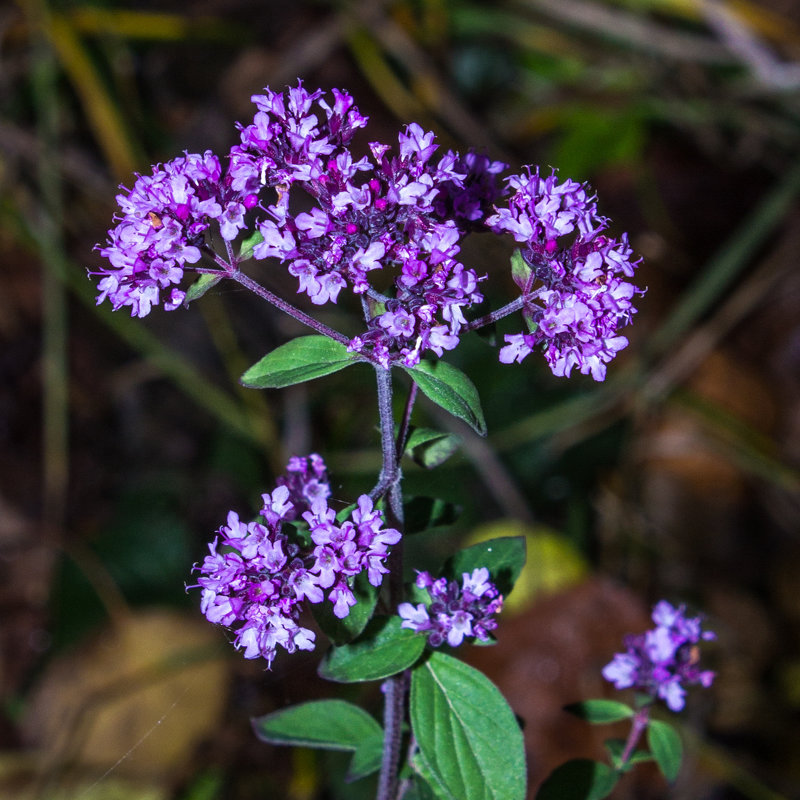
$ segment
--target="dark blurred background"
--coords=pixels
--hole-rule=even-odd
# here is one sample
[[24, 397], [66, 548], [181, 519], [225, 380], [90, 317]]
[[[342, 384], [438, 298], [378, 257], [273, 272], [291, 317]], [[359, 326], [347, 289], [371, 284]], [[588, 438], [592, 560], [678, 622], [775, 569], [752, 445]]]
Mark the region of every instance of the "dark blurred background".
[[[800, 5], [794, 0], [506, 0], [494, 3], [453, 0], [137, 3], [23, 0], [0, 7], [0, 683], [0, 798], [358, 799], [372, 796], [368, 779], [342, 788], [345, 757], [269, 747], [254, 739], [248, 717], [311, 698], [345, 695], [379, 711], [376, 685], [337, 687], [316, 678], [318, 652], [277, 658], [272, 673], [239, 657], [199, 614], [190, 571], [230, 508], [251, 515], [290, 455], [320, 449], [328, 461], [337, 500], [348, 501], [372, 485], [380, 463], [370, 371], [356, 368], [286, 391], [246, 392], [235, 381], [248, 365], [298, 331], [270, 308], [232, 287], [219, 288], [185, 311], [155, 311], [143, 322], [95, 305], [91, 271], [113, 216], [118, 185], [185, 150], [226, 152], [252, 114], [251, 93], [292, 84], [349, 90], [371, 122], [361, 141], [391, 141], [410, 120], [436, 131], [443, 146], [481, 149], [517, 168], [530, 162], [592, 184], [616, 235], [626, 230], [644, 261], [637, 282], [647, 288], [626, 349], [600, 385], [583, 376], [555, 380], [541, 358], [508, 368], [478, 336], [448, 356], [478, 384], [491, 433], [482, 441], [420, 401], [416, 422], [458, 431], [465, 441], [459, 454], [433, 474], [406, 464], [407, 492], [438, 495], [464, 507], [456, 524], [411, 540], [415, 565], [436, 566], [457, 544], [495, 535], [525, 534], [529, 562], [499, 629], [499, 645], [464, 653], [496, 682], [525, 722], [532, 788], [568, 756], [600, 757], [608, 729], [592, 729], [561, 711], [564, 704], [613, 692], [598, 675], [629, 632], [645, 629], [650, 605], [662, 597], [704, 612], [720, 638], [704, 654], [719, 676], [711, 692], [693, 692], [679, 722], [688, 752], [680, 778], [671, 789], [648, 767], [620, 782], [615, 798], [787, 798], [800, 796], [800, 312]], [[465, 263], [494, 277], [495, 305], [505, 301], [509, 251], [479, 237], [466, 248]], [[323, 311], [331, 325], [349, 308], [344, 302]], [[294, 280], [275, 283], [294, 295]]]

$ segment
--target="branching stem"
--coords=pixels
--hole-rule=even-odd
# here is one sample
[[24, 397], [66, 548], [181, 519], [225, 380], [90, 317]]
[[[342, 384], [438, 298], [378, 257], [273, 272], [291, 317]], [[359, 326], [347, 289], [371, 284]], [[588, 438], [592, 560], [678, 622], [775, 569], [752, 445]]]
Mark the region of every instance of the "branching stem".
[[311, 328], [319, 333], [346, 345], [350, 342], [349, 338], [310, 316], [265, 288], [241, 271], [237, 270], [232, 272], [227, 272], [227, 276], [231, 278], [260, 297], [303, 324]]
[[493, 323], [523, 308], [526, 298], [521, 296], [504, 306], [477, 319], [473, 320], [461, 328], [462, 331], [471, 331]]

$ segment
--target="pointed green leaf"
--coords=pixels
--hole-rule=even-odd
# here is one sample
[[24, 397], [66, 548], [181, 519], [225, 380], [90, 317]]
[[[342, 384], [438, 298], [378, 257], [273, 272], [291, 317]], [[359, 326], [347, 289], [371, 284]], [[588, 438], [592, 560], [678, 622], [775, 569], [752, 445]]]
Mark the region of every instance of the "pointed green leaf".
[[373, 617], [360, 637], [350, 644], [332, 648], [323, 659], [318, 670], [320, 676], [329, 680], [346, 683], [379, 680], [400, 672], [415, 663], [424, 650], [426, 637], [401, 626], [402, 620], [398, 615]]
[[503, 537], [484, 541], [458, 552], [445, 563], [442, 574], [461, 583], [462, 574], [466, 572], [471, 573], [475, 568], [486, 567], [489, 571], [493, 582], [504, 597], [509, 594], [525, 563], [526, 557], [526, 540], [522, 535], [512, 537]]
[[[411, 766], [417, 774], [417, 780], [420, 796], [424, 798], [432, 798], [435, 800], [457, 800], [439, 780], [429, 764], [426, 760], [421, 752], [417, 752], [414, 757]], [[407, 800], [404, 796], [403, 800]]]
[[372, 774], [380, 769], [382, 761], [383, 747], [383, 732], [379, 730], [379, 733], [361, 742], [357, 748], [351, 760], [346, 777], [347, 782], [353, 781]]
[[251, 720], [254, 732], [260, 740], [273, 744], [292, 745], [335, 750], [357, 750], [363, 746], [371, 746], [371, 742], [382, 739], [382, 728], [365, 710], [343, 700], [321, 700], [310, 702], [280, 710]]
[[423, 758], [438, 784], [445, 788], [449, 796], [462, 800], [524, 800], [526, 789], [525, 755], [522, 734], [513, 712], [496, 687], [479, 671], [450, 656], [435, 651], [427, 660], [414, 669], [412, 674], [410, 708], [412, 728]]
[[312, 605], [311, 609], [314, 617], [322, 630], [334, 644], [343, 644], [351, 641], [362, 632], [372, 616], [377, 602], [379, 587], [372, 586], [369, 582], [367, 572], [363, 571], [355, 577], [351, 588], [356, 598], [356, 604], [350, 608], [348, 616], [342, 619], [335, 616], [332, 604], [328, 601]]
[[220, 282], [224, 276], [223, 274], [203, 273], [195, 280], [187, 290], [184, 301], [185, 305], [200, 298], [208, 291]]
[[405, 453], [407, 453], [422, 445], [450, 435], [444, 432], [430, 428], [419, 428], [413, 427], [406, 441]]
[[441, 798], [448, 800], [447, 795], [436, 794], [433, 788], [420, 775], [415, 775], [411, 780], [407, 790], [402, 796], [402, 800], [441, 800]]
[[432, 401], [450, 413], [466, 422], [480, 435], [486, 435], [486, 426], [477, 390], [471, 380], [460, 370], [441, 360], [434, 362], [421, 361], [415, 368], [404, 368], [417, 384], [422, 392]]
[[444, 433], [430, 429], [424, 428], [414, 430], [410, 437], [406, 446], [406, 452], [410, 453], [415, 462], [425, 468], [432, 469], [442, 464], [457, 451], [461, 443], [461, 437], [452, 433]]
[[618, 701], [602, 699], [593, 699], [565, 706], [565, 710], [584, 720], [593, 724], [606, 724], [630, 718], [634, 715], [634, 710], [627, 705]]
[[253, 255], [254, 247], [264, 241], [264, 237], [259, 231], [255, 231], [249, 236], [244, 239], [241, 244], [238, 259], [239, 262], [251, 259]]
[[613, 791], [619, 776], [609, 765], [587, 759], [572, 759], [557, 767], [540, 787], [536, 795], [536, 800], [603, 800]]
[[516, 248], [511, 258], [512, 277], [516, 285], [524, 292], [532, 272], [532, 268], [524, 258], [520, 250]]
[[456, 520], [460, 512], [460, 508], [449, 502], [439, 499], [424, 497], [414, 497], [409, 499], [404, 503], [405, 533], [409, 535], [426, 531], [436, 527], [452, 525]]
[[535, 316], [531, 311], [524, 307], [521, 313], [527, 329], [529, 335], [535, 333], [538, 328], [538, 323]]
[[679, 734], [670, 724], [657, 720], [650, 720], [648, 724], [648, 744], [652, 754], [667, 781], [672, 782], [676, 779], [680, 768], [682, 757], [682, 744]]
[[275, 349], [247, 370], [241, 378], [241, 382], [244, 386], [252, 388], [281, 388], [310, 380], [336, 372], [362, 360], [360, 357], [348, 352], [345, 345], [325, 336], [313, 335], [298, 337]]

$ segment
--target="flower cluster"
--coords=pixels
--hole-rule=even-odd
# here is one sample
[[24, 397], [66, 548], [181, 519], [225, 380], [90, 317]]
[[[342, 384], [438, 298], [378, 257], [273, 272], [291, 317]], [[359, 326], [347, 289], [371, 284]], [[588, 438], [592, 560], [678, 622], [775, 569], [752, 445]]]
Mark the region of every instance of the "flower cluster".
[[428, 572], [419, 572], [416, 581], [416, 586], [427, 590], [432, 600], [429, 605], [422, 603], [415, 606], [407, 602], [399, 605], [398, 613], [404, 619], [401, 627], [428, 634], [428, 641], [431, 646], [438, 647], [445, 641], [452, 647], [460, 646], [465, 636], [471, 636], [483, 641], [489, 641], [491, 631], [498, 627], [494, 617], [502, 608], [503, 598], [489, 578], [489, 571], [486, 567], [476, 569], [471, 573], [463, 573], [461, 587], [455, 580], [449, 581], [444, 577], [434, 580]]
[[713, 672], [699, 669], [699, 641], [716, 639], [714, 632], [702, 630], [701, 617], [688, 618], [684, 616], [685, 606], [675, 608], [665, 601], [661, 601], [653, 608], [652, 619], [657, 627], [640, 635], [626, 637], [626, 652], [616, 654], [614, 658], [602, 671], [603, 676], [618, 689], [633, 688], [650, 696], [664, 700], [671, 711], [680, 711], [685, 705], [685, 686], [698, 685], [709, 688], [715, 676]]
[[290, 492], [289, 499], [294, 507], [285, 519], [294, 519], [310, 509], [315, 502], [320, 499], [325, 500], [330, 497], [331, 493], [325, 462], [320, 455], [313, 453], [306, 457], [295, 456], [289, 459], [286, 469], [286, 474], [278, 477], [276, 482], [278, 486], [287, 486]]
[[628, 324], [633, 313], [632, 298], [641, 291], [624, 279], [632, 276], [640, 260], [631, 260], [633, 254], [626, 235], [617, 240], [603, 235], [609, 220], [598, 215], [595, 197], [590, 195], [587, 186], [571, 180], [559, 183], [555, 172], [544, 179], [537, 170], [508, 178], [508, 185], [514, 190], [506, 207], [499, 209], [486, 221], [494, 230], [510, 232], [523, 246], [522, 255], [530, 269], [518, 279], [524, 304], [521, 310], [529, 332], [505, 336], [506, 345], [500, 352], [501, 363], [521, 362], [538, 345], [543, 345], [545, 357], [555, 375], [568, 377], [573, 367], [599, 381], [605, 378], [606, 363], [629, 343], [617, 330]]
[[[289, 651], [314, 649], [315, 633], [299, 624], [303, 601], [315, 604], [328, 598], [337, 617], [345, 618], [356, 601], [350, 585], [353, 577], [366, 570], [371, 585], [379, 586], [387, 569], [383, 563], [389, 554], [388, 547], [400, 541], [401, 535], [397, 530], [383, 527], [383, 518], [368, 496], [362, 495], [347, 519], [339, 522], [333, 510], [328, 507], [325, 492], [318, 492], [303, 517], [309, 527], [312, 544], [304, 546], [283, 532], [283, 523], [292, 519], [295, 511], [289, 484], [294, 478], [290, 471], [289, 479], [270, 494], [264, 494], [259, 520], [245, 524], [234, 511], [229, 512], [226, 525], [221, 527], [202, 564], [194, 567], [200, 574], [196, 586], [202, 588], [201, 609], [208, 620], [235, 630], [234, 644], [248, 659], [264, 657], [270, 666], [279, 645]], [[312, 463], [325, 469], [320, 457], [311, 457]], [[297, 466], [305, 459], [294, 459], [289, 463]]]
[[[399, 136], [396, 155], [388, 145], [372, 142], [371, 156], [355, 160], [347, 146], [355, 130], [367, 123], [346, 94], [337, 91], [333, 107], [323, 100], [321, 91], [309, 93], [300, 86], [289, 91], [289, 102], [272, 92], [253, 98], [259, 110], [253, 124], [241, 130], [241, 144], [230, 153], [234, 187], [244, 191], [257, 190], [259, 184], [277, 187], [277, 201], [265, 207], [266, 218], [257, 225], [263, 240], [253, 249], [255, 259], [278, 258], [298, 280], [299, 292], [305, 292], [315, 305], [335, 302], [345, 287], [372, 302], [366, 315], [367, 331], [350, 342], [351, 351], [367, 354], [384, 366], [395, 360], [412, 367], [419, 362], [421, 352], [429, 349], [438, 355], [456, 346], [464, 318], [462, 309], [481, 301], [477, 275], [457, 261], [462, 230], [456, 220], [480, 220], [487, 202], [501, 196], [492, 179], [502, 166], [479, 157], [465, 160], [450, 151], [436, 162], [434, 135], [411, 123]], [[311, 210], [292, 215], [289, 209], [290, 187], [301, 186], [317, 203]], [[377, 293], [369, 282], [372, 271], [392, 272], [392, 295]], [[461, 202], [456, 197], [460, 190], [466, 191]]]
[[[129, 305], [132, 315], [144, 317], [157, 303], [172, 311], [187, 299], [180, 284], [187, 269], [237, 278], [240, 258], [230, 245], [242, 230], [256, 228], [247, 251], [256, 260], [277, 259], [298, 282], [298, 289], [316, 305], [336, 303], [343, 290], [361, 299], [365, 329], [350, 339], [348, 349], [381, 366], [416, 366], [426, 351], [439, 356], [457, 346], [462, 333], [471, 328], [464, 313], [483, 300], [480, 275], [459, 261], [463, 236], [477, 230], [511, 234], [521, 245], [526, 268], [515, 275], [522, 296], [503, 310], [481, 318], [484, 325], [520, 308], [527, 332], [506, 335], [499, 357], [505, 363], [522, 360], [539, 345], [555, 375], [569, 376], [573, 368], [602, 381], [608, 363], [628, 342], [619, 332], [635, 312], [631, 302], [638, 289], [628, 281], [637, 265], [625, 234], [616, 240], [603, 234], [608, 224], [585, 185], [540, 175], [538, 169], [499, 180], [507, 165], [479, 153], [440, 152], [433, 133], [412, 122], [399, 134], [395, 146], [371, 141], [368, 155], [356, 157], [350, 147], [354, 136], [368, 121], [345, 91], [307, 91], [301, 83], [280, 94], [269, 89], [252, 97], [256, 110], [252, 123], [239, 126], [240, 140], [228, 153], [226, 169], [213, 153], [189, 154], [154, 168], [150, 176], [138, 176], [133, 189], [116, 197], [121, 210], [100, 252], [111, 264], [100, 272], [98, 304], [108, 297], [115, 309]], [[212, 249], [216, 231], [225, 245], [224, 255]], [[245, 220], [251, 210], [258, 218]]]
[[177, 286], [182, 281], [185, 266], [199, 262], [206, 231], [213, 220], [217, 222], [223, 240], [232, 241], [244, 227], [244, 212], [255, 205], [256, 198], [243, 196], [232, 190], [227, 180], [221, 180], [221, 163], [210, 150], [202, 154], [189, 154], [153, 168], [151, 175], [139, 175], [131, 191], [116, 196], [121, 212], [105, 246], [99, 246], [100, 253], [110, 261], [111, 267], [100, 272], [98, 304], [108, 297], [115, 310], [130, 305], [132, 316], [144, 317], [162, 299], [165, 309], [172, 310], [183, 304], [185, 293]]

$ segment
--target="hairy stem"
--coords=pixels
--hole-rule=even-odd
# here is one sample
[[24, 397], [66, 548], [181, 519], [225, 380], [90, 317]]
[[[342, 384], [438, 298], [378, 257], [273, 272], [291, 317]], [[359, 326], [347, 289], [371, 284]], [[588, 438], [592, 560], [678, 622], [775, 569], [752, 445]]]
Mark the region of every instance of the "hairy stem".
[[[382, 452], [382, 468], [378, 483], [372, 493], [373, 497], [387, 496], [387, 522], [402, 532], [403, 522], [401, 475], [392, 408], [391, 370], [376, 366], [377, 389]], [[406, 692], [408, 679], [405, 674], [389, 677], [383, 685], [385, 699], [384, 716], [384, 747], [376, 800], [395, 800], [396, 796]], [[389, 569], [388, 590], [388, 602], [390, 610], [396, 608], [402, 597], [402, 581], [403, 565], [402, 539], [393, 548], [387, 563]]]
[[326, 336], [345, 345], [349, 345], [349, 338], [306, 314], [302, 311], [268, 290], [240, 271], [227, 272], [228, 276], [287, 314], [321, 334]]
[[398, 785], [399, 759], [402, 737], [402, 727], [409, 676], [407, 671], [389, 678], [385, 681], [382, 688], [384, 693], [384, 744], [381, 769], [376, 800], [394, 800], [398, 794]]
[[471, 321], [460, 329], [463, 331], [471, 331], [493, 323], [513, 313], [522, 309], [525, 303], [526, 299], [530, 299], [530, 297], [521, 296], [504, 306], [477, 319]]

